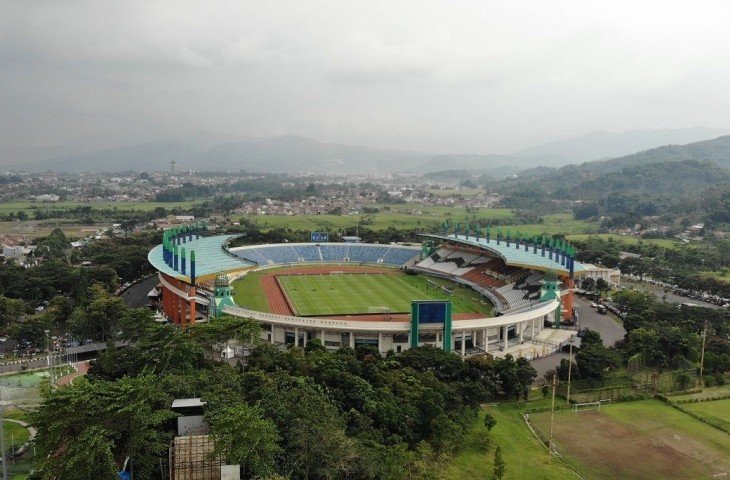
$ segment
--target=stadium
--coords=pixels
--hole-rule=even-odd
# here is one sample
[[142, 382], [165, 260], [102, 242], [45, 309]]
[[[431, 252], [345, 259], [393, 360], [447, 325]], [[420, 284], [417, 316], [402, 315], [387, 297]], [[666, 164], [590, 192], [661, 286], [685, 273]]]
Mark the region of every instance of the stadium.
[[575, 250], [565, 242], [543, 237], [513, 237], [498, 230], [492, 237], [490, 228], [450, 232], [424, 235], [421, 245], [379, 244], [360, 243], [356, 237], [344, 243], [327, 241], [326, 234], [312, 233], [312, 242], [231, 246], [237, 235], [208, 235], [203, 223], [163, 231], [163, 243], [149, 252], [148, 259], [159, 275], [160, 310], [164, 320], [183, 327], [225, 315], [255, 319], [261, 326], [263, 341], [283, 346], [303, 346], [316, 338], [327, 348], [335, 349], [343, 346], [374, 345], [382, 352], [398, 352], [420, 345], [430, 345], [465, 356], [483, 354], [502, 356], [508, 354], [530, 358], [551, 354], [574, 333], [561, 327], [575, 322], [573, 303], [574, 279], [606, 273], [592, 266], [575, 262]]

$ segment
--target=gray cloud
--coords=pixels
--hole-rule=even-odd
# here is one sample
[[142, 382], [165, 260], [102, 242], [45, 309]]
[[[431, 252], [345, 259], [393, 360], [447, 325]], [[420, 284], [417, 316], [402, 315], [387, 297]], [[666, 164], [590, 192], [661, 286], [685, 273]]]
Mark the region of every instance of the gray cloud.
[[726, 91], [730, 43], [725, 24], [730, 8], [722, 1], [677, 2], [657, 1], [560, 1], [484, 2], [394, 1], [126, 2], [6, 1], [0, 21], [0, 145], [44, 145], [101, 132], [121, 142], [134, 142], [183, 132], [208, 131], [244, 136], [295, 134], [326, 140], [423, 151], [468, 152], [508, 151], [551, 138], [601, 129], [616, 130], [651, 127], [726, 126], [730, 123], [730, 101]]

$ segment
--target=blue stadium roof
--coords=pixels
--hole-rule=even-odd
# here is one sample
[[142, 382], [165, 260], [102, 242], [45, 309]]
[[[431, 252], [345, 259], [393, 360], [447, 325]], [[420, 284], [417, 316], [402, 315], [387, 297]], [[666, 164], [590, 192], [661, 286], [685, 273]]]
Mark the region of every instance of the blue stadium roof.
[[148, 260], [158, 271], [187, 282], [190, 282], [190, 252], [194, 249], [196, 257], [196, 277], [202, 277], [208, 275], [237, 270], [253, 266], [252, 264], [232, 255], [225, 250], [224, 246], [230, 239], [238, 235], [218, 235], [220, 236], [202, 237], [188, 241], [180, 246], [186, 249], [187, 258], [186, 275], [176, 271], [165, 263], [163, 259], [163, 246], [159, 245], [153, 248], [148, 255]]
[[[568, 273], [568, 269], [559, 262], [549, 258], [546, 250], [544, 258], [541, 253], [541, 249], [538, 246], [537, 253], [533, 253], [533, 247], [529, 247], [525, 252], [524, 244], [520, 244], [520, 248], [516, 248], [516, 245], [513, 240], [508, 248], [505, 240], [501, 240], [498, 246], [496, 239], [492, 238], [488, 243], [485, 237], [477, 239], [473, 234], [469, 236], [452, 234], [450, 235], [424, 235], [424, 236], [442, 239], [466, 245], [475, 246], [489, 250], [502, 258], [507, 265], [518, 266], [524, 268], [530, 268], [538, 270], [552, 270], [558, 273]], [[578, 272], [586, 270], [585, 266], [575, 261], [574, 268], [574, 272]]]

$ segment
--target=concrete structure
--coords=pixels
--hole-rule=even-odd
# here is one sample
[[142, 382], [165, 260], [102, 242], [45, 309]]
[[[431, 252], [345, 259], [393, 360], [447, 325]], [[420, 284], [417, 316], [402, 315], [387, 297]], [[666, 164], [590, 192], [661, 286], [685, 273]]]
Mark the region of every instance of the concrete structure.
[[[549, 285], [552, 294], [544, 294], [528, 305], [504, 309], [497, 303], [497, 311], [504, 310], [500, 316], [463, 320], [453, 319], [449, 336], [444, 334], [442, 325], [420, 324], [419, 339], [410, 338], [411, 326], [408, 319], [361, 320], [356, 316], [347, 319], [300, 317], [255, 311], [235, 305], [232, 298], [228, 275], [235, 277], [254, 269], [297, 263], [368, 263], [384, 265], [387, 258], [402, 260], [412, 254], [413, 259], [393, 266], [414, 265], [420, 258], [421, 248], [389, 245], [345, 244], [288, 244], [227, 248], [231, 236], [200, 237], [194, 227], [191, 233], [183, 227], [182, 232], [176, 231], [166, 236], [166, 244], [155, 248], [149, 254], [149, 261], [158, 269], [163, 298], [163, 310], [170, 321], [184, 327], [196, 321], [197, 306], [209, 309], [211, 319], [223, 313], [253, 319], [261, 324], [263, 340], [274, 344], [304, 346], [313, 339], [319, 339], [325, 347], [335, 349], [343, 346], [372, 345], [384, 353], [390, 350], [400, 352], [414, 345], [430, 345], [459, 353], [463, 356], [488, 353], [499, 356], [519, 352], [520, 356], [533, 357], [551, 353], [568, 336], [545, 326], [560, 325], [561, 318], [571, 318], [573, 313], [572, 302], [573, 274], [588, 270], [574, 260], [574, 250], [567, 244], [543, 239], [539, 241], [505, 237], [490, 238], [489, 232], [483, 237], [476, 235], [432, 235], [428, 236], [463, 250], [502, 258], [506, 264], [519, 268], [553, 273], [561, 279]], [[496, 299], [496, 292], [453, 276], [455, 281], [471, 286], [478, 292]], [[183, 245], [198, 254], [198, 262], [189, 264], [182, 251]], [[369, 256], [370, 262], [352, 262], [353, 253]], [[200, 283], [207, 283], [206, 291], [198, 294]], [[411, 250], [390, 251], [394, 248]]]

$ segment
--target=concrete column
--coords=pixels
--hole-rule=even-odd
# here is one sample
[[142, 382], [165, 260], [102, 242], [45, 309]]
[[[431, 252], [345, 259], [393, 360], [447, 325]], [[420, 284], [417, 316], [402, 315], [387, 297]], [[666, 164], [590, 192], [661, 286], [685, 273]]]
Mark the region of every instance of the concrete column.
[[531, 326], [532, 330], [532, 339], [536, 338], [535, 337], [535, 323], [536, 319], [534, 318], [533, 317]]
[[325, 331], [323, 330], [321, 330], [320, 335], [321, 342], [324, 347], [325, 344]]
[[294, 346], [297, 347], [299, 346], [299, 331], [298, 327], [295, 327], [295, 339]]
[[464, 357], [466, 352], [465, 351], [465, 347], [466, 331], [462, 331], [461, 340], [461, 351], [462, 357]]
[[473, 347], [475, 348], [478, 346], [477, 337], [477, 331], [473, 331], [472, 334]]
[[349, 346], [354, 349], [355, 347], [355, 341], [354, 334], [355, 333], [351, 332], [349, 334], [349, 341], [350, 345]]
[[484, 349], [486, 353], [488, 350], [488, 330], [485, 328], [483, 332], [484, 340]]
[[382, 332], [379, 332], [378, 335], [378, 348], [379, 352], [383, 353], [383, 336]]
[[308, 339], [308, 332], [305, 330], [303, 333], [303, 346], [306, 347]]
[[503, 328], [503, 345], [505, 350], [507, 349], [508, 345], [508, 325], [505, 325], [501, 328]]
[[521, 343], [523, 342], [524, 326], [524, 322], [520, 322], [520, 323], [516, 325], [516, 328], [519, 328], [519, 339]]
[[271, 324], [271, 336], [270, 343], [273, 344], [275, 343], [275, 336], [276, 326], [273, 324]]

